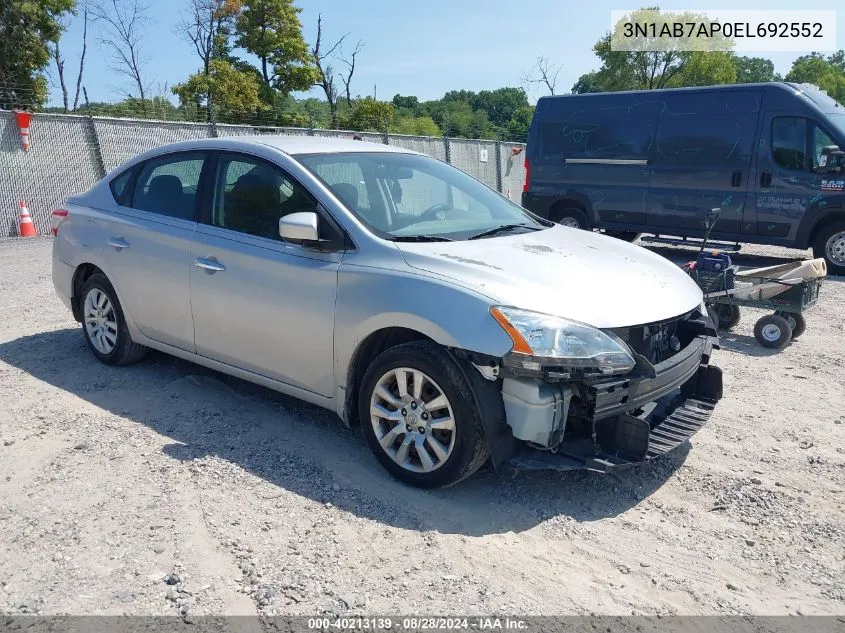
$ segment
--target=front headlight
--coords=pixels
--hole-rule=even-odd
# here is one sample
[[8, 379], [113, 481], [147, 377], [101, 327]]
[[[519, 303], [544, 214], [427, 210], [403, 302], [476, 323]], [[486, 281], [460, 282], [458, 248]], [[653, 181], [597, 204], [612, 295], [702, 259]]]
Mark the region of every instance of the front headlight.
[[591, 326], [559, 317], [508, 307], [497, 306], [490, 309], [491, 314], [513, 341], [512, 353], [526, 355], [556, 366], [608, 374], [627, 373], [634, 368], [635, 362], [627, 346], [615, 337]]

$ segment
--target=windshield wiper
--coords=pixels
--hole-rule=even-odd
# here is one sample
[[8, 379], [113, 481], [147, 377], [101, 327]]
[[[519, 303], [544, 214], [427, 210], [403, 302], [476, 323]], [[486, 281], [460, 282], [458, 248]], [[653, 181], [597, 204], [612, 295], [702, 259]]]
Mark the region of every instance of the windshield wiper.
[[401, 235], [399, 236], [393, 236], [391, 239], [396, 242], [448, 242], [453, 241], [452, 239], [445, 237], [433, 235]]
[[531, 230], [540, 230], [540, 228], [525, 224], [506, 224], [499, 226], [468, 237], [467, 240], [472, 240], [487, 237], [518, 228], [523, 228]]

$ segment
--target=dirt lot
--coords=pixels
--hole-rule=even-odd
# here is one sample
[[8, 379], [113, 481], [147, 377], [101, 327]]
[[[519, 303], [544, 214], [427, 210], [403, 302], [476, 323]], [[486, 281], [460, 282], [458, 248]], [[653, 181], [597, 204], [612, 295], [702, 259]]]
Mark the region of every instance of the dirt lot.
[[[488, 469], [453, 489], [425, 493], [391, 481], [372, 458], [358, 432], [349, 432], [328, 412], [160, 354], [124, 369], [103, 366], [86, 350], [80, 328], [54, 294], [50, 277], [50, 240], [0, 241], [0, 572], [0, 613], [83, 614], [313, 614], [317, 613], [712, 614], [845, 614], [845, 283], [829, 278], [820, 303], [808, 316], [808, 332], [779, 354], [763, 350], [752, 338], [754, 315], [750, 310], [714, 360], [725, 370], [726, 396], [711, 422], [684, 449], [656, 464], [613, 477], [578, 473], [497, 473]], [[761, 264], [797, 253], [757, 247], [741, 259], [743, 264]], [[689, 258], [689, 252], [661, 251], [680, 261]]]

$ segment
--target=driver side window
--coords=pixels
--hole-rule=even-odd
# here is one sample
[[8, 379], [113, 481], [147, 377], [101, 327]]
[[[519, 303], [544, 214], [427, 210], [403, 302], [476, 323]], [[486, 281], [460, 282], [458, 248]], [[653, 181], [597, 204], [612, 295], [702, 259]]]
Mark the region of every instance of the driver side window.
[[812, 151], [813, 169], [815, 170], [820, 167], [820, 162], [822, 151], [825, 147], [837, 144], [833, 140], [823, 129], [814, 124], [813, 129], [813, 153]]
[[211, 224], [258, 237], [279, 240], [279, 219], [291, 213], [302, 212], [317, 212], [317, 204], [313, 197], [299, 184], [278, 168], [264, 161], [241, 155], [221, 154], [218, 161], [213, 194]]

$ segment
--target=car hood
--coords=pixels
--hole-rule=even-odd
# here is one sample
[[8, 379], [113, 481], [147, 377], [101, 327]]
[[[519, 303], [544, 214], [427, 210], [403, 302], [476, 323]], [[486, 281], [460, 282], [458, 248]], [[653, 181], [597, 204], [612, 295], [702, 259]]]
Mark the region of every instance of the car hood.
[[686, 273], [666, 259], [644, 248], [597, 233], [559, 226], [547, 230], [468, 241], [397, 244], [409, 266], [445, 277], [481, 293], [500, 304], [559, 316], [601, 328], [613, 328], [652, 323], [677, 317], [698, 307], [702, 299], [702, 292]]

